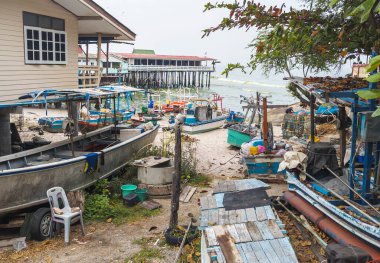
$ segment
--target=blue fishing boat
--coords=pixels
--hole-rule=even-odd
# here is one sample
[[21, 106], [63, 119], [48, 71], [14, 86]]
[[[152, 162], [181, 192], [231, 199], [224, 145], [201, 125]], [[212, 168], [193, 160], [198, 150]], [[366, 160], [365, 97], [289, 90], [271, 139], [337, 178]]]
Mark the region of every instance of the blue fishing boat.
[[194, 110], [194, 115], [187, 115], [183, 127], [183, 131], [187, 133], [192, 134], [206, 132], [217, 129], [222, 127], [227, 117], [219, 110], [215, 110], [218, 108], [214, 105], [212, 105], [212, 102], [206, 99], [192, 99], [193, 106]]
[[38, 123], [42, 128], [45, 131], [53, 133], [59, 133], [63, 132], [63, 130], [62, 126], [63, 122], [66, 118], [67, 117], [41, 117], [40, 119], [39, 117]]

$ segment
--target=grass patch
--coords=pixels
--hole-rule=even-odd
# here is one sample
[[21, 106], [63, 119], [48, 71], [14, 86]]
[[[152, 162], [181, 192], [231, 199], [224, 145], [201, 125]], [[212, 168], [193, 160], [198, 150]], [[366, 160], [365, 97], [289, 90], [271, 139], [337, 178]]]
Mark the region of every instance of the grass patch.
[[132, 262], [139, 262], [143, 263], [148, 262], [149, 259], [163, 259], [164, 257], [159, 249], [153, 248], [143, 248], [140, 251], [124, 261], [127, 263]]
[[142, 247], [149, 245], [149, 244], [154, 242], [155, 237], [141, 237], [143, 238], [136, 239], [132, 241], [132, 244], [137, 244], [135, 245], [144, 246]]
[[104, 221], [112, 217], [112, 222], [119, 225], [128, 222], [135, 221], [157, 215], [161, 211], [158, 209], [151, 211], [137, 205], [133, 207], [126, 207], [121, 199], [117, 198], [110, 198], [109, 196], [101, 194], [90, 194], [86, 196], [86, 202], [85, 206], [84, 217], [86, 221]]
[[211, 182], [211, 178], [209, 176], [201, 174], [198, 174], [189, 178], [188, 183], [189, 185], [201, 187], [205, 187], [209, 186], [210, 182]]

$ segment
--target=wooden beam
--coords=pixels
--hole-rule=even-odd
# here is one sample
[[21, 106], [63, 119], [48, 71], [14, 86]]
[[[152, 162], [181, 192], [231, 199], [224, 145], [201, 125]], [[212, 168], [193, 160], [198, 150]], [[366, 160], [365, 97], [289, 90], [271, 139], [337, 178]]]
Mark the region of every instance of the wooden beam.
[[78, 18], [77, 16], [78, 20], [103, 20], [103, 18], [99, 16], [78, 16]]

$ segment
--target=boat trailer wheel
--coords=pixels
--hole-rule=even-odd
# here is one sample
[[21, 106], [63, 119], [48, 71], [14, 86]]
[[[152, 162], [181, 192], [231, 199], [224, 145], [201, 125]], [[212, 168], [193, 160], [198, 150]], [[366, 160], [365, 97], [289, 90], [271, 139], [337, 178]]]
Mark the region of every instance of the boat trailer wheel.
[[49, 237], [49, 230], [51, 218], [51, 212], [49, 208], [39, 208], [38, 210], [34, 212], [29, 226], [32, 239], [40, 241], [42, 241]]

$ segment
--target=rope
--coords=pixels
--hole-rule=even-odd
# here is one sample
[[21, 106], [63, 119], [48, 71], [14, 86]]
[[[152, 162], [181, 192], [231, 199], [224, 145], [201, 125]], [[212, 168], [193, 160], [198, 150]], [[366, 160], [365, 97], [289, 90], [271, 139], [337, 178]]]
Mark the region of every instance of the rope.
[[211, 169], [207, 170], [206, 173], [213, 171], [221, 167], [229, 162], [234, 158], [240, 154], [240, 152], [236, 154], [225, 162], [224, 163], [220, 163], [220, 165]]

